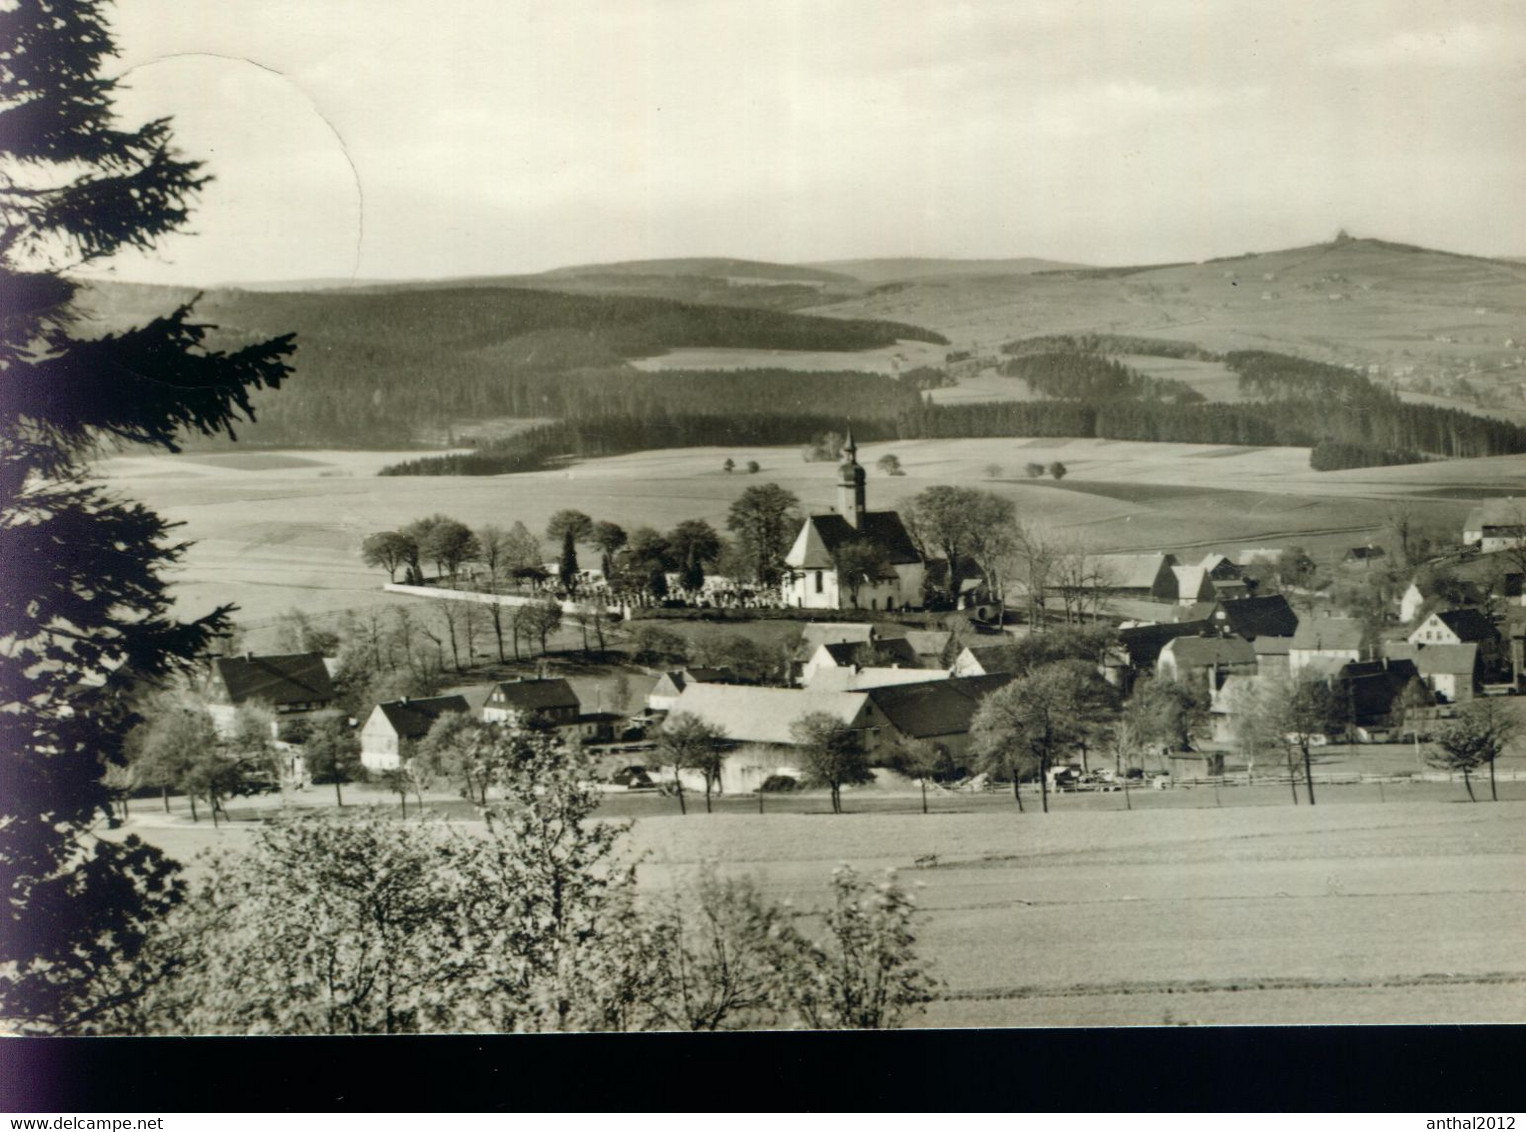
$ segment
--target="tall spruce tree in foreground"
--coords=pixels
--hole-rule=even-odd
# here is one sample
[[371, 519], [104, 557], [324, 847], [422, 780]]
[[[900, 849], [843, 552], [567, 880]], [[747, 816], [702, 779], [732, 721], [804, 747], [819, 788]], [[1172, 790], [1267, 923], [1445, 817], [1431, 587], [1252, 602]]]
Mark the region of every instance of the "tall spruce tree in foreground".
[[[114, 498], [86, 479], [85, 459], [100, 443], [131, 442], [173, 451], [182, 432], [233, 434], [234, 422], [252, 418], [251, 392], [280, 384], [293, 343], [288, 336], [223, 352], [212, 347], [188, 304], [135, 328], [104, 335], [81, 328], [72, 271], [127, 249], [147, 249], [188, 221], [190, 200], [208, 178], [173, 152], [167, 118], [127, 128], [112, 113], [116, 82], [101, 72], [115, 50], [100, 0], [17, 0], [4, 14], [6, 48], [0, 57], [0, 560], [7, 565], [0, 599], [0, 836], [0, 1020], [27, 1030], [75, 1032], [120, 1028], [150, 975], [137, 961], [147, 930], [183, 891], [173, 863], [134, 837], [107, 843], [93, 833], [111, 814], [103, 773], [124, 760], [123, 739], [134, 717], [118, 691], [124, 675], [152, 681], [183, 667], [230, 627], [228, 606], [190, 623], [173, 620], [161, 572], [183, 555], [168, 523], [141, 505]], [[73, 694], [104, 681], [103, 689], [83, 700]]]

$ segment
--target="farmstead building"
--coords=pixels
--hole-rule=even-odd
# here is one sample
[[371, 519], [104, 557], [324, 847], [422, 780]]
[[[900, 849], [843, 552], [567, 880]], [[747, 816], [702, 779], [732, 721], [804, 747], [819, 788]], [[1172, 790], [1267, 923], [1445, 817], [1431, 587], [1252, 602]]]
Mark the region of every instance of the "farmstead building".
[[[836, 511], [807, 518], [784, 561], [789, 570], [784, 586], [786, 603], [801, 609], [903, 609], [921, 605], [925, 564], [897, 511], [870, 512], [866, 508], [865, 471], [856, 461], [856, 446], [849, 430], [838, 471]], [[883, 552], [883, 561], [872, 577], [864, 573], [852, 579], [839, 575], [838, 555], [853, 543], [870, 543]]]

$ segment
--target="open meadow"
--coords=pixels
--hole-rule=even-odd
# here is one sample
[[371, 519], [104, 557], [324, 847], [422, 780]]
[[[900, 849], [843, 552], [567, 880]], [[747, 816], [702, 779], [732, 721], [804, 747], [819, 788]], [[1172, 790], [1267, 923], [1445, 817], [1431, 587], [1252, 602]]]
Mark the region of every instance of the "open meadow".
[[[376, 477], [378, 468], [404, 457], [402, 453], [317, 450], [258, 450], [161, 456], [119, 455], [97, 467], [107, 484], [183, 525], [176, 534], [195, 543], [174, 580], [181, 611], [198, 614], [221, 602], [237, 601], [248, 624], [259, 627], [290, 607], [318, 615], [374, 604], [417, 600], [379, 592], [386, 575], [363, 566], [357, 550], [364, 535], [440, 511], [472, 525], [521, 521], [538, 533], [558, 509], [574, 508], [633, 527], [646, 524], [666, 529], [687, 518], [706, 519], [723, 530], [729, 505], [752, 484], [772, 481], [796, 493], [808, 510], [829, 510], [834, 500], [833, 465], [805, 461], [794, 447], [659, 449], [588, 461], [551, 471], [489, 477]], [[1526, 486], [1526, 456], [1323, 473], [1310, 471], [1306, 449], [1146, 443], [1089, 439], [997, 439], [882, 441], [861, 446], [860, 460], [869, 470], [870, 507], [893, 508], [929, 485], [952, 483], [977, 485], [1012, 497], [1022, 518], [1047, 523], [1097, 550], [1200, 550], [1301, 543], [1317, 555], [1369, 540], [1381, 530], [1390, 504], [1407, 500], [1423, 519], [1457, 529], [1473, 500]], [[1069, 472], [1062, 481], [1028, 478], [1026, 464], [1062, 461]], [[885, 477], [874, 463], [889, 452], [899, 456], [905, 475]], [[760, 463], [756, 476], [722, 471], [726, 458]]]
[[[1062, 797], [1050, 814], [1016, 812], [1007, 794], [938, 800], [933, 813], [876, 810], [865, 795], [855, 795], [843, 816], [830, 816], [820, 795], [776, 800], [792, 812], [676, 815], [671, 798], [636, 796], [630, 846], [640, 854], [642, 891], [657, 898], [709, 862], [724, 873], [753, 876], [773, 898], [789, 901], [809, 927], [826, 897], [831, 870], [844, 861], [869, 874], [896, 868], [923, 910], [918, 947], [945, 985], [921, 1024], [940, 1026], [1526, 1022], [1526, 788], [1502, 783], [1501, 803], [1469, 805], [1455, 785], [1430, 783], [1391, 789], [1382, 803], [1369, 787], [1329, 787], [1317, 807], [1291, 806], [1280, 788], [1242, 788], [1220, 809], [1207, 791], [1143, 792], [1130, 812], [1117, 795]], [[217, 830], [162, 815], [145, 799], [130, 828], [184, 860], [207, 846], [242, 847], [257, 826], [245, 819]], [[312, 788], [303, 804], [327, 805], [332, 792]], [[350, 803], [381, 796], [352, 788]], [[234, 816], [256, 816], [236, 802]]]

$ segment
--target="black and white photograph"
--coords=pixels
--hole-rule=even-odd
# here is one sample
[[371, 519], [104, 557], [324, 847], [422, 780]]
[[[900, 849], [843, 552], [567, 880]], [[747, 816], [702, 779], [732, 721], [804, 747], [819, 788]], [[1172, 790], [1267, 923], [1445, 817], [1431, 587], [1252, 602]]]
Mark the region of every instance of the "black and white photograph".
[[[1526, 64], [1526, 7], [1512, 0], [916, 2], [893, 0], [0, 0], [0, 1033], [148, 1037], [1403, 1026], [1526, 1023]], [[1077, 1082], [1120, 1066], [1077, 1063], [1067, 1104], [1087, 1106]], [[1129, 1072], [1191, 1075], [1165, 1056]]]

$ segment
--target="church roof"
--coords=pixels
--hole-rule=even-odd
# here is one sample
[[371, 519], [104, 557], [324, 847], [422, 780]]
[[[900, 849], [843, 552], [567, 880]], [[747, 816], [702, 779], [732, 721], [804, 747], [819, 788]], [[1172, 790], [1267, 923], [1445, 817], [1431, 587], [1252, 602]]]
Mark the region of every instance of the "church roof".
[[846, 543], [861, 539], [879, 544], [886, 552], [891, 565], [915, 564], [922, 561], [898, 513], [894, 511], [865, 512], [860, 528], [854, 528], [840, 515], [834, 513], [810, 516], [806, 519], [801, 535], [785, 563], [796, 569], [834, 569], [834, 555]]

